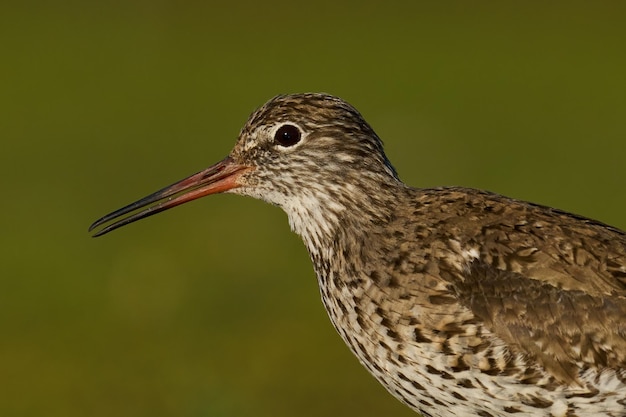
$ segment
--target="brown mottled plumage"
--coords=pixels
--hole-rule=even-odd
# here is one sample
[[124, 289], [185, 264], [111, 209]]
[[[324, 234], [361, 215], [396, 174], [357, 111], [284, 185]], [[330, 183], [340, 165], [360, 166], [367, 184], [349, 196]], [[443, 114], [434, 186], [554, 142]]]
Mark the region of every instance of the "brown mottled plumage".
[[626, 234], [618, 229], [576, 215], [474, 189], [456, 188], [418, 189], [404, 185], [385, 156], [380, 139], [355, 109], [340, 99], [323, 93], [277, 96], [254, 113], [247, 122], [231, 155], [212, 167], [100, 219], [91, 227], [100, 235], [128, 223], [205, 195], [224, 191], [252, 196], [280, 206], [288, 214], [290, 225], [304, 240], [317, 274], [324, 304], [336, 329], [365, 367], [396, 397], [426, 416], [626, 416]]

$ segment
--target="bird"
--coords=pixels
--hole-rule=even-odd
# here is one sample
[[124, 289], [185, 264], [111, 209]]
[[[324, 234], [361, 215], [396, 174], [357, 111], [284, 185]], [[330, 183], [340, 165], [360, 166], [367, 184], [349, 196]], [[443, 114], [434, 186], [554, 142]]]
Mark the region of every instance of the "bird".
[[234, 148], [224, 160], [105, 216], [93, 223], [89, 230], [97, 236], [197, 198], [222, 192], [254, 197], [277, 206], [286, 212], [291, 229], [302, 238], [314, 267], [323, 304], [335, 329], [364, 367], [395, 397], [425, 417], [460, 416], [500, 417], [505, 416], [626, 416], [626, 232], [583, 216], [482, 190], [455, 186], [416, 188], [403, 183], [385, 154], [382, 141], [356, 108], [339, 97], [323, 93], [301, 93], [276, 96], [252, 113], [241, 130]]

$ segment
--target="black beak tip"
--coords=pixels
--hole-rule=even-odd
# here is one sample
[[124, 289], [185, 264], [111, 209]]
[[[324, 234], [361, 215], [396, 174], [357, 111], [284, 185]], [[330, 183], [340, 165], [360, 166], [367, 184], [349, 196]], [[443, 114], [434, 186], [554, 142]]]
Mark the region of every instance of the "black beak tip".
[[100, 230], [94, 232], [100, 224], [100, 221], [98, 220], [90, 225], [88, 229], [88, 233], [91, 233], [91, 237], [93, 238], [98, 237], [105, 233], [104, 231], [105, 229]]

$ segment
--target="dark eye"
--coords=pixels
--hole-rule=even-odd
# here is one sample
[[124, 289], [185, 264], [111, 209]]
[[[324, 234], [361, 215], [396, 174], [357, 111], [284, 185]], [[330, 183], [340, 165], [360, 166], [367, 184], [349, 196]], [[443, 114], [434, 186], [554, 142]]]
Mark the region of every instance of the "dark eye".
[[289, 147], [296, 144], [300, 141], [301, 137], [301, 132], [295, 125], [285, 124], [278, 129], [275, 134], [274, 138], [276, 142], [285, 147]]

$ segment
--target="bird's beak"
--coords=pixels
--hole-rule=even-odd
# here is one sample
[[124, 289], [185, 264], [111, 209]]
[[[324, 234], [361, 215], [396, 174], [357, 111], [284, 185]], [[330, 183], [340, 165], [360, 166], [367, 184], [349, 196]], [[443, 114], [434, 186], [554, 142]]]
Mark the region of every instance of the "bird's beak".
[[238, 180], [244, 172], [254, 169], [254, 168], [237, 163], [230, 156], [208, 168], [160, 190], [109, 214], [99, 219], [90, 226], [89, 231], [101, 228], [94, 233], [93, 237], [100, 236], [118, 228], [143, 218], [148, 217], [168, 209], [204, 196], [218, 193], [233, 189], [241, 186]]

